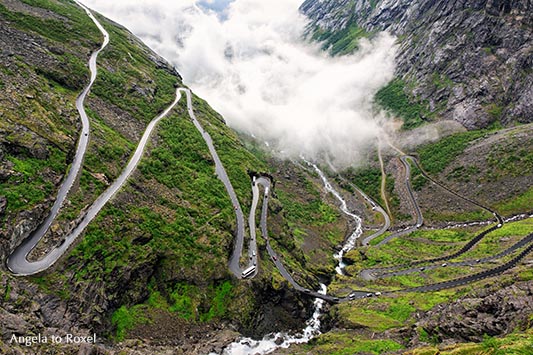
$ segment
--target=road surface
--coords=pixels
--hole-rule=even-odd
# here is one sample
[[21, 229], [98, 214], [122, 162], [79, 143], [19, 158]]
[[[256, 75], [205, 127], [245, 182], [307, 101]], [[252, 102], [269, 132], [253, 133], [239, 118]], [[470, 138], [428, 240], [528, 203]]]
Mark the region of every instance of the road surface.
[[404, 235], [409, 234], [418, 229], [423, 225], [423, 218], [422, 213], [418, 204], [414, 196], [414, 194], [410, 180], [411, 172], [411, 166], [407, 160], [413, 158], [405, 155], [400, 158], [405, 168], [406, 177], [405, 178], [405, 182], [406, 188], [408, 192], [409, 199], [416, 216], [415, 218], [416, 220], [414, 225], [405, 229], [391, 234], [377, 244], [377, 246], [383, 245], [393, 239]]
[[96, 78], [97, 72], [96, 62], [98, 54], [106, 47], [109, 42], [109, 35], [88, 8], [78, 3], [92, 20], [103, 35], [103, 42], [100, 48], [93, 52], [89, 60], [90, 80], [88, 84], [83, 90], [76, 100], [76, 107], [80, 116], [82, 124], [82, 129], [79, 137], [75, 156], [67, 175], [62, 183], [54, 203], [47, 217], [15, 250], [8, 258], [6, 263], [9, 270], [18, 275], [29, 275], [43, 270], [51, 266], [66, 250], [70, 244], [64, 243], [60, 246], [54, 249], [44, 258], [35, 262], [28, 262], [27, 257], [46, 233], [57, 216], [70, 190], [80, 173], [83, 161], [87, 148], [90, 135], [90, 123], [85, 110], [84, 105], [85, 99], [89, 92]]

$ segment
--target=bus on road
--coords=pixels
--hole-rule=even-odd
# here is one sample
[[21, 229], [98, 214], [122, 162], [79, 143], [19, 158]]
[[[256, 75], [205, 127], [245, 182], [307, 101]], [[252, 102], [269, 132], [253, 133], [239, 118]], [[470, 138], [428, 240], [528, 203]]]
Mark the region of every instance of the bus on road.
[[245, 269], [242, 273], [242, 278], [246, 278], [253, 274], [255, 272], [256, 268], [256, 266], [250, 266], [249, 268]]

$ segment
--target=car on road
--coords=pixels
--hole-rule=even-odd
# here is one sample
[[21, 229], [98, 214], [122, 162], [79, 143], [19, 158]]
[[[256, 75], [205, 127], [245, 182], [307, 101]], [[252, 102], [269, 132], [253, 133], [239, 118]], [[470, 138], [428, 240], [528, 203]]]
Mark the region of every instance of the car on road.
[[447, 263], [444, 263], [440, 266], [444, 267], [447, 267]]
[[366, 297], [371, 297], [375, 294], [371, 293], [368, 293], [367, 292]]
[[277, 257], [275, 256], [276, 255], [272, 256], [272, 259], [275, 261], [277, 261]]
[[425, 267], [421, 267], [420, 270], [420, 271], [424, 271], [426, 268]]
[[382, 293], [378, 291], [379, 292], [375, 292], [374, 295], [376, 296], [380, 296]]
[[311, 292], [312, 291], [308, 289], [304, 289], [303, 292], [307, 294], [310, 294]]
[[338, 302], [339, 300], [339, 298], [337, 297], [333, 297], [333, 301]]

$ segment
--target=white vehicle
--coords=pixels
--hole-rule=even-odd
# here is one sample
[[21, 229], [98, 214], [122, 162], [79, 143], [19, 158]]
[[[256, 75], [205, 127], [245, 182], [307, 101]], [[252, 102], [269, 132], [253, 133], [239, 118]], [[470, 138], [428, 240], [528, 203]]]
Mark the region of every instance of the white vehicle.
[[254, 249], [252, 252], [253, 257], [254, 256], [256, 256], [256, 253]]
[[242, 278], [246, 278], [253, 274], [255, 272], [256, 268], [256, 266], [252, 266], [246, 269], [242, 272]]

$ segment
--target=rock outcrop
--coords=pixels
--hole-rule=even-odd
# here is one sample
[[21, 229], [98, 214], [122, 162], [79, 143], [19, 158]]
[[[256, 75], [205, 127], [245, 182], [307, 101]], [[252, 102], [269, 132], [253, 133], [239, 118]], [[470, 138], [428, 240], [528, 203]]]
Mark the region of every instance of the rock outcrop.
[[327, 31], [339, 31], [354, 23], [371, 33], [386, 30], [397, 36], [400, 47], [397, 59], [397, 75], [410, 84], [406, 86], [407, 94], [415, 101], [424, 102], [437, 117], [456, 120], [469, 129], [482, 128], [498, 120], [505, 125], [519, 122], [533, 122], [533, 43], [533, 8], [530, 0], [478, 0], [474, 1], [456, 0], [450, 1], [412, 0], [306, 0], [300, 10], [312, 20], [310, 30], [317, 27]]
[[500, 289], [489, 288], [478, 290], [475, 294], [467, 296], [449, 304], [439, 305], [425, 313], [421, 314], [414, 328], [423, 328], [431, 337], [448, 342], [475, 342], [482, 341], [484, 335], [495, 336], [508, 334], [518, 329], [522, 329], [528, 325], [530, 317], [533, 312], [533, 281], [519, 283]]

